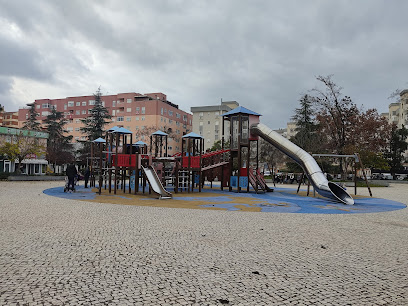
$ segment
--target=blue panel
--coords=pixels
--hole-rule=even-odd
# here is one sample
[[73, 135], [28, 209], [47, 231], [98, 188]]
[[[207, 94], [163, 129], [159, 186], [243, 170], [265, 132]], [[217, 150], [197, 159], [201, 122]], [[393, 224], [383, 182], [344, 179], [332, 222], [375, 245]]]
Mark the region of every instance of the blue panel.
[[230, 183], [231, 187], [237, 187], [238, 180], [237, 176], [231, 176], [230, 179]]
[[133, 190], [135, 187], [135, 175], [131, 175], [130, 178], [130, 186]]
[[194, 182], [195, 184], [199, 184], [199, 176], [200, 175], [196, 174], [194, 176]]
[[248, 187], [248, 177], [244, 176], [240, 176], [239, 179], [239, 181], [240, 187], [244, 188]]

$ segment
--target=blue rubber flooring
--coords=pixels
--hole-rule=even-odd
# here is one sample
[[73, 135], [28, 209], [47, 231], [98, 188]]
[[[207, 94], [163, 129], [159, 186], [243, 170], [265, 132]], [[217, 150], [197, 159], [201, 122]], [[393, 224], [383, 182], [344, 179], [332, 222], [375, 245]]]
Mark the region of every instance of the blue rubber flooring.
[[[237, 205], [252, 207], [256, 206], [261, 208], [261, 212], [282, 213], [299, 213], [322, 214], [344, 214], [367, 213], [376, 213], [392, 211], [406, 208], [405, 204], [399, 202], [378, 198], [355, 198], [355, 205], [347, 205], [335, 202], [328, 199], [300, 196], [295, 193], [295, 189], [283, 188], [274, 188], [274, 192], [256, 194], [255, 192], [245, 193], [222, 191], [216, 187], [212, 189], [204, 189], [198, 198], [197, 193], [190, 193], [188, 197], [184, 192], [182, 197], [174, 194], [172, 200], [185, 201], [205, 201], [209, 203], [202, 207], [212, 207], [223, 208], [233, 212], [241, 209]], [[76, 200], [94, 200], [97, 194], [90, 188], [86, 189], [82, 186], [77, 186], [76, 192], [64, 192], [64, 186], [43, 190], [47, 195]], [[122, 194], [120, 190], [116, 195], [109, 195], [121, 198], [127, 198], [127, 194]], [[248, 198], [248, 204], [243, 204], [242, 198]], [[240, 199], [240, 203], [235, 202], [238, 197]], [[203, 195], [208, 194], [208, 197]]]

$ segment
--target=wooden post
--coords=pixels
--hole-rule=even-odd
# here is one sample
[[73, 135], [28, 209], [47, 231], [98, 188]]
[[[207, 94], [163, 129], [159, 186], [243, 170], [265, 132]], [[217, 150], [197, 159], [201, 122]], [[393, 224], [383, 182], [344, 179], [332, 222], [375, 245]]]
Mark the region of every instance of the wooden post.
[[354, 164], [354, 194], [357, 195], [357, 165], [355, 161]]
[[108, 178], [109, 184], [109, 193], [111, 193], [112, 189], [111, 183], [112, 179], [112, 174], [113, 156], [113, 133], [111, 132], [109, 140], [109, 144], [108, 159], [109, 157], [108, 164], [108, 168], [109, 174]]
[[103, 156], [102, 153], [103, 144], [102, 142], [100, 143], [99, 144], [99, 177], [98, 179], [99, 183], [98, 189], [99, 195], [101, 194], [101, 190], [103, 181], [103, 171], [102, 166], [103, 168], [102, 157]]
[[118, 153], [119, 137], [118, 138], [119, 134], [117, 132], [116, 135], [116, 140], [115, 157], [115, 169], [114, 186], [114, 194], [116, 194], [117, 189], [117, 185], [118, 167]]
[[191, 139], [189, 138], [187, 138], [188, 146], [188, 164], [188, 185], [187, 192], [190, 192], [190, 188], [191, 178], [192, 173], [190, 173], [191, 171]]

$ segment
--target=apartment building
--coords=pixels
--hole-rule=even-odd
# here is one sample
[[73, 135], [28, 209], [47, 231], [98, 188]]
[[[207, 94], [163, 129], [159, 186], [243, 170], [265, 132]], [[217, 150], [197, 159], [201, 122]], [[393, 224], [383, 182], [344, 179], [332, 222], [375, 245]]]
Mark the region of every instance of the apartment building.
[[[181, 150], [181, 136], [192, 131], [192, 115], [179, 109], [179, 106], [167, 100], [167, 96], [162, 93], [151, 93], [143, 94], [132, 92], [130, 93], [121, 93], [114, 95], [106, 95], [102, 96], [102, 103], [108, 109], [109, 113], [112, 117], [111, 122], [104, 127], [108, 129], [115, 126], [123, 127], [133, 132], [134, 138], [134, 142], [141, 140], [147, 142], [151, 133], [157, 130], [161, 130], [169, 134], [168, 149], [168, 154], [173, 154]], [[81, 120], [88, 116], [95, 103], [94, 96], [85, 96], [69, 97], [61, 99], [44, 99], [34, 100], [35, 108], [39, 115], [38, 120], [43, 123], [53, 107], [58, 111], [63, 112], [64, 116], [68, 121], [66, 128], [69, 134], [73, 136], [73, 142], [85, 140], [86, 136], [81, 133], [80, 129], [83, 125]], [[19, 127], [23, 126], [28, 117], [28, 108], [23, 108], [18, 110], [18, 115]]]
[[18, 112], [1, 112], [0, 115], [0, 126], [9, 127], [18, 128], [19, 124], [18, 119]]
[[[408, 128], [408, 89], [406, 89], [402, 91], [401, 90], [399, 102], [396, 102], [389, 104], [389, 108], [388, 117], [389, 123], [396, 124], [400, 129], [403, 125]], [[385, 115], [387, 114], [386, 112]]]
[[[194, 107], [190, 109], [193, 114], [193, 122], [192, 126], [193, 132], [200, 135], [204, 137], [204, 149], [206, 150], [212, 147], [214, 143], [222, 138], [222, 114], [223, 114], [239, 106], [239, 103], [235, 101], [225, 101], [218, 105]], [[224, 128], [225, 138], [227, 140], [229, 136], [229, 127], [228, 122]]]
[[[397, 125], [398, 128], [401, 128], [403, 124], [407, 129], [408, 127], [408, 89], [406, 89], [402, 91], [401, 90], [399, 102], [396, 102], [389, 104], [389, 112], [387, 113], [381, 114], [385, 117], [388, 118], [389, 123]], [[405, 158], [408, 159], [408, 149], [404, 154]]]

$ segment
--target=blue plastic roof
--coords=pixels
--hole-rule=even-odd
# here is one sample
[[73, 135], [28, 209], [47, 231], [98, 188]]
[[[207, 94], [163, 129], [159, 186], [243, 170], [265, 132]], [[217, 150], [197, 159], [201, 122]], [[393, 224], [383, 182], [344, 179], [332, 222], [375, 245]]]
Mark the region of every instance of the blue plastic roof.
[[132, 134], [132, 132], [125, 128], [121, 127], [113, 131], [113, 133], [130, 134]]
[[99, 138], [94, 140], [93, 142], [96, 143], [106, 143], [106, 140], [100, 137]]
[[168, 136], [168, 134], [159, 130], [155, 132], [151, 135], [153, 135]]
[[137, 141], [139, 142], [134, 143], [133, 146], [143, 146], [148, 145], [146, 143], [142, 141]]
[[234, 114], [239, 114], [239, 113], [243, 114], [247, 114], [252, 115], [261, 116], [261, 114], [259, 114], [246, 108], [242, 106], [240, 106], [228, 112], [223, 114], [222, 116], [228, 116]]
[[203, 138], [203, 137], [193, 132], [191, 132], [187, 134], [183, 136], [181, 137], [183, 138]]

